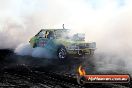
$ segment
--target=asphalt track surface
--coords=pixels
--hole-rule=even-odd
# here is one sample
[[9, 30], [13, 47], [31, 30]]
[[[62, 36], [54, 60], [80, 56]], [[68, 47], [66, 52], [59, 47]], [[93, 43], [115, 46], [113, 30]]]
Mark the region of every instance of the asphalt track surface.
[[91, 88], [132, 88], [131, 82], [127, 84], [87, 84], [82, 86], [77, 83], [77, 81], [76, 76], [78, 67], [81, 65], [88, 68], [89, 69], [86, 69], [89, 74], [96, 74], [96, 68], [92, 62], [92, 60], [95, 58], [91, 57], [87, 58], [88, 59], [89, 60], [85, 60], [86, 58], [77, 58], [70, 57], [64, 62], [54, 59], [39, 58], [35, 58], [28, 56], [19, 56], [14, 54], [12, 50], [2, 49], [4, 50], [0, 50], [0, 56], [1, 60], [0, 67], [1, 65], [0, 72], [0, 88], [10, 87], [11, 88], [51, 88]]

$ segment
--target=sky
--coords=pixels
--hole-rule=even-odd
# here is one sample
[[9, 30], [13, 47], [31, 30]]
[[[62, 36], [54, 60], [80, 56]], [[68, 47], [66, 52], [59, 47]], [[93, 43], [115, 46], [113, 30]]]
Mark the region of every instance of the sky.
[[[75, 16], [82, 16], [84, 14], [88, 14], [86, 15], [90, 16], [94, 14], [93, 19], [98, 13], [102, 13], [99, 11], [103, 11], [101, 12], [106, 14], [103, 15], [107, 14], [104, 12], [108, 12], [109, 10], [114, 12], [115, 10], [115, 12], [121, 9], [126, 5], [129, 6], [129, 2], [132, 0], [53, 0], [55, 1], [51, 0], [18, 0], [0, 0], [1, 3], [0, 8], [1, 16], [15, 16], [14, 19], [21, 19], [25, 16], [29, 16], [33, 14], [37, 14], [38, 12], [39, 16], [41, 14], [50, 15], [50, 18], [54, 19], [60, 17], [63, 22], [64, 20], [64, 24], [67, 20], [67, 19], [71, 19], [72, 16], [76, 17], [75, 19], [79, 18]], [[53, 25], [55, 24], [47, 23]], [[114, 14], [112, 12], [110, 13]], [[79, 20], [81, 19], [77, 19]], [[58, 25], [60, 25], [59, 23]], [[2, 30], [1, 28], [0, 30]], [[52, 14], [54, 15], [51, 15]], [[56, 17], [57, 16], [59, 17]]]

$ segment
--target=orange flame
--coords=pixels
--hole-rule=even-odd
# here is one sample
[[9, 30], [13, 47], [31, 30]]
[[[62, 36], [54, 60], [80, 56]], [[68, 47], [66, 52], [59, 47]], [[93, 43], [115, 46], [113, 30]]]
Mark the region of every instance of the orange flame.
[[80, 76], [82, 76], [86, 75], [86, 73], [84, 69], [81, 67], [83, 66], [79, 66], [78, 71]]

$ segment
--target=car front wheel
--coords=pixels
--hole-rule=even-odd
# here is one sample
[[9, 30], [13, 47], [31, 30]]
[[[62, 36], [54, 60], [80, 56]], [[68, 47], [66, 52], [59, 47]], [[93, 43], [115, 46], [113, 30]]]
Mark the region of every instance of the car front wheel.
[[67, 52], [65, 47], [60, 47], [58, 50], [58, 56], [59, 60], [65, 60], [67, 57]]

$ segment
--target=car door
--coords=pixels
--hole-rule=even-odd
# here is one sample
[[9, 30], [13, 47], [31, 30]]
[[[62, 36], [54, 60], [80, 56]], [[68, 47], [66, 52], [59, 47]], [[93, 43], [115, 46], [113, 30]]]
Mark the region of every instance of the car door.
[[40, 32], [37, 37], [38, 37], [37, 42], [36, 40], [37, 47], [45, 47], [48, 41], [48, 38], [46, 36], [48, 32], [45, 30], [44, 30]]
[[51, 51], [55, 51], [56, 49], [55, 48], [56, 46], [54, 42], [55, 40], [53, 31], [47, 30], [45, 31], [43, 31], [39, 33], [37, 44], [38, 47], [42, 47], [47, 49]]

